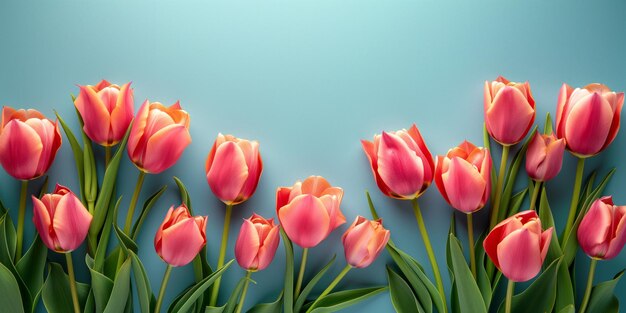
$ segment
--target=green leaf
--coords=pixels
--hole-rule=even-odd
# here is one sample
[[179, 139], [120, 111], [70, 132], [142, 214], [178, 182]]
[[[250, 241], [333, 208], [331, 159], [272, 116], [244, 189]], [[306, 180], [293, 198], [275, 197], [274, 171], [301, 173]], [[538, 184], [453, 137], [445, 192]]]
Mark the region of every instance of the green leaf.
[[336, 255], [334, 255], [329, 262], [313, 277], [301, 292], [296, 301], [294, 308], [294, 312], [299, 312], [305, 302], [307, 297], [315, 286], [324, 275], [330, 268], [336, 259]]
[[11, 272], [8, 268], [1, 264], [0, 265], [0, 306], [4, 312], [24, 313], [23, 305], [21, 299], [20, 289], [18, 285], [17, 281]]
[[366, 191], [366, 196], [370, 210], [370, 212], [373, 218], [374, 219], [376, 220], [380, 218], [377, 213], [372, 200], [368, 191]]
[[206, 306], [204, 312], [207, 313], [222, 313], [224, 312], [225, 304], [224, 306], [218, 307]]
[[[454, 282], [456, 286], [456, 294], [459, 307], [455, 310], [459, 312], [471, 312], [476, 313], [483, 312], [487, 312], [482, 295], [474, 279], [465, 259], [458, 239], [451, 233], [448, 240], [449, 244], [450, 266], [454, 276]], [[453, 301], [454, 306], [455, 301]]]
[[316, 306], [312, 309], [311, 313], [324, 313], [335, 312], [355, 304], [387, 290], [387, 286], [383, 287], [374, 287], [341, 291], [329, 294], [317, 302]]
[[[424, 273], [423, 269], [415, 259], [393, 245], [388, 245], [388, 251], [406, 278], [407, 283], [410, 285], [421, 307], [427, 312], [432, 312], [433, 302], [439, 312], [443, 312], [443, 303], [437, 289]], [[397, 261], [396, 253], [401, 258]]]
[[519, 211], [519, 209], [523, 203], [523, 202], [528, 191], [528, 188], [525, 188], [513, 196], [510, 201], [509, 210], [507, 214], [507, 217], [513, 215]]
[[149, 197], [144, 203], [139, 217], [133, 226], [131, 231], [132, 239], [136, 240], [140, 229], [144, 221], [151, 209], [160, 197], [165, 191], [167, 188], [167, 184], [160, 189]]
[[91, 292], [93, 296], [95, 313], [103, 312], [111, 295], [114, 283], [113, 281], [103, 274], [94, 269], [95, 261], [87, 254], [85, 257], [85, 263], [86, 263], [91, 275], [91, 282], [92, 290]]
[[12, 267], [14, 268], [13, 260], [15, 259], [16, 243], [16, 231], [10, 216], [7, 212], [0, 219], [0, 236], [0, 245], [0, 263], [4, 264], [8, 268], [15, 273]]
[[[48, 313], [62, 313], [73, 312], [73, 305], [68, 276], [63, 271], [63, 269], [59, 263], [50, 263], [49, 265], [48, 276], [43, 286], [41, 294], [44, 305]], [[89, 285], [78, 283], [76, 284], [80, 307], [84, 307], [89, 294]]]
[[116, 235], [124, 253], [125, 253], [126, 255], [129, 250], [135, 253], [139, 252], [138, 251], [138, 247], [136, 243], [130, 238], [115, 224], [114, 223], [113, 227], [115, 231]]
[[241, 294], [245, 284], [249, 284], [250, 280], [244, 276], [244, 277], [241, 278], [236, 286], [233, 290], [223, 310], [224, 313], [230, 313], [234, 312], [238, 305]]
[[575, 313], [575, 308], [573, 304], [571, 305], [569, 305], [558, 311], [556, 312], [561, 313]]
[[55, 113], [65, 133], [72, 150], [76, 164], [77, 171], [79, 180], [80, 190], [81, 196], [84, 202], [86, 202], [85, 191], [85, 179], [84, 174], [83, 153], [81, 145], [78, 142], [75, 136], [71, 130], [65, 122], [55, 110]]
[[184, 203], [193, 215], [192, 205], [191, 201], [191, 197], [190, 197], [187, 189], [183, 183], [178, 177], [174, 177], [175, 182], [177, 185], [180, 191], [181, 199], [182, 203]]
[[282, 302], [283, 293], [281, 292], [278, 297], [274, 302], [270, 303], [265, 303], [257, 304], [247, 311], [247, 313], [281, 313], [283, 305]]
[[137, 255], [133, 252], [129, 252], [130, 260], [131, 258], [132, 271], [134, 275], [134, 279], [137, 291], [138, 298], [140, 306], [140, 312], [144, 313], [148, 313], [152, 312], [152, 307], [151, 303], [154, 296], [151, 289], [150, 282], [147, 275], [146, 271], [141, 261]]
[[587, 313], [615, 313], [619, 312], [619, 301], [614, 292], [617, 284], [624, 273], [624, 270], [622, 270], [611, 280], [604, 282], [600, 283], [593, 287], [590, 298]]
[[294, 304], [293, 300], [294, 290], [294, 259], [293, 246], [290, 240], [284, 231], [281, 226], [280, 231], [285, 249], [286, 259], [285, 269], [284, 288], [283, 292], [284, 298], [284, 313], [293, 313]]
[[221, 276], [225, 271], [233, 262], [233, 259], [226, 264], [220, 268], [187, 291], [184, 294], [179, 300], [173, 303], [168, 310], [168, 312], [175, 313], [184, 313], [189, 312], [195, 303], [198, 298], [203, 294], [205, 290], [211, 286], [217, 278]]
[[16, 267], [17, 271], [30, 293], [30, 295], [37, 295], [40, 291], [43, 285], [44, 279], [44, 271], [48, 252], [48, 248], [44, 245], [39, 236], [36, 237], [31, 246], [24, 256], [19, 261]]
[[401, 276], [394, 272], [391, 268], [387, 267], [387, 274], [391, 301], [394, 308], [397, 313], [404, 313], [425, 312], [419, 303], [411, 288], [404, 280]]
[[[94, 270], [101, 273], [106, 273], [103, 271], [106, 261], [106, 253], [108, 245], [110, 238], [111, 229], [114, 222], [117, 217], [117, 213], [123, 196], [120, 196], [114, 206], [113, 209], [109, 208], [106, 219], [104, 227], [103, 227], [99, 242], [98, 241], [94, 259]], [[117, 270], [117, 264], [115, 264], [115, 270]]]
[[83, 152], [83, 160], [85, 180], [85, 197], [88, 203], [95, 203], [98, 191], [98, 177], [96, 167], [95, 158], [92, 147], [91, 142], [83, 131], [83, 141], [84, 145]]
[[130, 295], [130, 282], [131, 260], [127, 258], [120, 268], [116, 276], [109, 300], [103, 313], [113, 313], [122, 312], [126, 308], [128, 299]]
[[475, 244], [476, 267], [477, 269], [477, 277], [476, 281], [482, 295], [486, 308], [489, 309], [493, 295], [493, 291], [491, 287], [491, 283], [485, 267], [484, 268], [485, 260], [485, 256], [486, 256], [483, 245], [484, 238], [486, 237], [486, 234], [482, 234], [478, 239]]
[[553, 129], [552, 120], [549, 112], [546, 114], [546, 118], [544, 126], [544, 132], [542, 132], [546, 135], [549, 135], [553, 133]]

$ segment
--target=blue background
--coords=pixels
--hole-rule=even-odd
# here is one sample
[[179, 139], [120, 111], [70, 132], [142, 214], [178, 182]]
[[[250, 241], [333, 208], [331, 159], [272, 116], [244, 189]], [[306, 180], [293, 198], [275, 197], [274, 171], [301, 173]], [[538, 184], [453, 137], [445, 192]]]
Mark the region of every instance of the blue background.
[[[23, 108], [36, 108], [51, 118], [55, 109], [78, 131], [69, 94], [78, 92], [77, 84], [96, 84], [102, 77], [116, 83], [134, 82], [136, 110], [145, 98], [169, 105], [178, 99], [191, 116], [192, 142], [176, 166], [159, 175], [147, 176], [142, 200], [164, 184], [171, 186], [148, 218], [139, 239], [140, 253], [156, 293], [166, 266], [153, 250], [153, 236], [168, 207], [179, 202], [172, 176], [179, 176], [189, 187], [196, 211], [208, 216], [209, 260], [215, 264], [223, 220], [223, 206], [212, 194], [205, 181], [204, 160], [218, 131], [260, 141], [265, 170], [254, 198], [234, 210], [228, 257], [233, 257], [233, 245], [241, 220], [255, 212], [269, 217], [275, 214], [275, 189], [311, 175], [322, 175], [346, 190], [342, 208], [350, 222], [359, 214], [369, 216], [364, 191], [369, 190], [396, 243], [423, 263], [428, 274], [432, 275], [409, 203], [387, 199], [377, 189], [359, 142], [383, 130], [396, 130], [417, 123], [433, 154], [441, 154], [465, 139], [482, 144], [483, 84], [501, 74], [514, 81], [529, 81], [537, 103], [539, 124], [547, 112], [554, 112], [558, 89], [564, 81], [575, 87], [598, 81], [616, 90], [626, 90], [625, 1], [582, 2], [562, 1], [512, 3], [485, 1], [320, 1], [225, 1], [221, 2], [129, 1], [1, 1], [0, 6], [0, 104]], [[448, 291], [449, 286], [445, 269], [445, 240], [452, 210], [432, 186], [420, 200]], [[282, 286], [284, 255], [282, 246], [269, 269], [254, 274], [247, 304], [275, 299]], [[546, 186], [561, 230], [570, 200], [575, 162], [568, 153], [561, 174]], [[345, 224], [311, 252], [307, 278], [336, 252], [340, 257], [330, 273], [336, 275], [345, 264], [340, 240]], [[351, 271], [339, 288], [385, 284], [384, 266], [392, 261], [385, 252], [370, 268]], [[586, 174], [595, 168], [603, 174], [626, 158], [626, 135], [623, 131], [605, 152], [587, 161]], [[51, 180], [78, 189], [73, 157], [64, 136], [64, 145], [49, 173]], [[191, 266], [175, 269], [165, 299], [166, 305], [194, 279]], [[118, 185], [125, 195], [122, 208], [127, 206], [138, 172], [125, 156]], [[0, 170], [1, 199], [16, 209], [19, 183]], [[626, 173], [622, 165], [606, 191], [619, 204], [626, 204]], [[626, 251], [616, 258], [599, 264], [596, 282], [607, 280], [626, 265]], [[387, 293], [345, 311], [393, 311]], [[222, 302], [244, 271], [235, 266], [226, 274]], [[584, 285], [589, 260], [581, 254], [577, 261], [578, 285]], [[625, 302], [624, 282], [620, 283], [620, 300]], [[458, 216], [460, 232], [464, 234], [464, 221]], [[87, 280], [86, 272], [82, 269], [78, 279]], [[33, 235], [32, 223], [28, 223], [30, 240]], [[51, 259], [61, 261], [60, 256], [50, 254]], [[501, 151], [494, 149], [496, 162]], [[40, 181], [31, 185], [34, 193]]]

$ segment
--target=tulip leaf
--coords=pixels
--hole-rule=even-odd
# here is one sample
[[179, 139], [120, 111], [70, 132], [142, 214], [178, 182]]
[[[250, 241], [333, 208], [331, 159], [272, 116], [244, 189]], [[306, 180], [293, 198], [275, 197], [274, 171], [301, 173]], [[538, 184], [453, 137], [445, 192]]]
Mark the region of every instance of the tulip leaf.
[[225, 271], [233, 263], [233, 259], [226, 264], [204, 279], [185, 292], [179, 299], [170, 306], [167, 312], [172, 313], [183, 313], [190, 312], [196, 301], [214, 282], [217, 278], [221, 276]]
[[121, 247], [123, 251], [123, 253], [127, 254], [129, 250], [135, 253], [139, 252], [138, 251], [138, 247], [136, 243], [124, 233], [122, 229], [121, 230], [117, 224], [114, 224], [113, 226], [117, 237], [121, 245]]
[[548, 112], [546, 115], [546, 119], [544, 125], [544, 129], [543, 133], [546, 135], [549, 135], [553, 133], [553, 129], [552, 120], [550, 113]]
[[91, 142], [83, 131], [83, 141], [84, 145], [83, 152], [83, 160], [85, 180], [85, 194], [87, 202], [93, 204], [96, 200], [98, 188], [97, 171], [96, 167], [95, 158]]
[[248, 278], [244, 276], [239, 281], [233, 290], [227, 302], [223, 309], [223, 313], [233, 313], [237, 307], [239, 302], [240, 297], [245, 284], [248, 284], [251, 280]]
[[412, 290], [402, 277], [393, 271], [391, 268], [387, 267], [387, 274], [391, 301], [394, 308], [397, 313], [411, 313], [418, 312], [422, 313], [425, 312], [419, 303]]
[[224, 305], [220, 307], [208, 306], [205, 307], [204, 313], [224, 313], [224, 310], [226, 305]]
[[451, 233], [448, 240], [448, 253], [450, 257], [450, 262], [449, 267], [454, 277], [455, 295], [453, 292], [452, 306], [459, 305], [455, 309], [453, 306], [453, 311], [458, 312], [472, 312], [476, 313], [481, 312], [487, 312], [484, 300], [479, 288], [474, 279], [465, 259], [458, 239]]
[[[62, 313], [73, 312], [73, 305], [68, 276], [63, 271], [63, 269], [59, 263], [50, 263], [49, 265], [48, 276], [42, 289], [41, 296], [47, 312], [52, 313]], [[84, 307], [89, 295], [89, 285], [77, 282], [76, 284], [80, 307]]]
[[137, 294], [140, 305], [140, 312], [145, 313], [149, 313], [153, 311], [154, 302], [157, 302], [153, 295], [148, 277], [144, 266], [139, 258], [133, 251], [129, 252], [132, 266], [132, 271], [134, 275], [134, 279], [137, 291]]
[[[103, 227], [99, 242], [98, 242], [94, 258], [94, 270], [100, 273], [104, 273], [103, 269], [104, 269], [106, 262], [106, 253], [108, 245], [110, 238], [111, 229], [114, 222], [117, 217], [117, 214], [122, 198], [120, 195], [112, 210], [110, 207], [106, 219], [104, 227]], [[117, 270], [117, 263], [116, 266], [115, 270]]]
[[3, 202], [0, 199], [0, 216], [5, 214], [8, 211]]
[[188, 208], [192, 215], [194, 215], [192, 207], [191, 198], [189, 195], [188, 190], [181, 180], [177, 177], [174, 177], [175, 182], [177, 185], [180, 191], [181, 200], [183, 204], [185, 204], [187, 208]]
[[571, 304], [556, 312], [561, 313], [575, 313], [575, 308], [573, 304]]
[[341, 291], [331, 293], [320, 299], [312, 309], [311, 313], [326, 313], [335, 312], [355, 304], [373, 296], [381, 293], [389, 289], [385, 286], [381, 287], [374, 287]]
[[21, 299], [22, 299], [17, 281], [11, 272], [8, 268], [1, 264], [0, 265], [0, 296], [0, 306], [3, 311], [7, 312], [24, 313], [23, 305]]
[[[483, 123], [483, 142], [484, 146], [487, 150], [490, 155], [491, 159], [493, 159], [491, 152], [490, 136], [486, 127], [486, 123]], [[492, 186], [496, 186], [497, 181], [497, 177], [496, 168], [492, 166], [490, 175], [491, 185]], [[495, 194], [496, 188], [491, 188], [490, 195], [489, 199], [495, 199]]]
[[[18, 273], [29, 291], [30, 295], [38, 295], [43, 285], [44, 273], [48, 251], [48, 248], [44, 245], [39, 236], [37, 236], [26, 253], [19, 261], [16, 267]], [[36, 299], [31, 299], [35, 302], [36, 302]]]
[[305, 302], [307, 297], [315, 286], [324, 275], [330, 268], [336, 259], [336, 255], [334, 255], [329, 262], [313, 277], [301, 292], [296, 301], [294, 308], [294, 312], [299, 312]]
[[507, 217], [516, 214], [523, 203], [526, 195], [528, 191], [528, 188], [526, 188], [517, 193], [511, 198], [509, 206], [509, 209], [507, 213]]
[[81, 197], [86, 204], [85, 189], [85, 179], [84, 175], [83, 154], [82, 147], [78, 142], [75, 136], [69, 127], [57, 112], [55, 110], [55, 113], [65, 133], [74, 155], [79, 181]]
[[589, 313], [619, 313], [619, 299], [615, 296], [614, 291], [617, 284], [624, 273], [624, 270], [622, 270], [611, 280], [600, 283], [593, 287], [591, 294], [587, 311]]
[[127, 306], [128, 297], [130, 296], [130, 282], [131, 260], [127, 258], [120, 268], [116, 276], [109, 300], [108, 301], [104, 313], [111, 313], [122, 312]]
[[247, 313], [281, 313], [283, 305], [282, 302], [283, 297], [283, 293], [281, 292], [278, 297], [274, 302], [257, 304], [247, 311]]
[[99, 313], [103, 312], [111, 295], [112, 290], [114, 285], [113, 281], [103, 274], [99, 272], [94, 269], [95, 261], [87, 254], [85, 257], [85, 263], [86, 263], [91, 275], [91, 292], [94, 302], [94, 312]]
[[18, 270], [14, 264], [13, 260], [15, 256], [16, 244], [16, 232], [11, 219], [8, 213], [5, 213], [0, 219], [0, 264], [3, 264], [12, 274], [17, 282], [22, 298], [23, 307], [30, 308], [34, 302], [29, 290], [22, 278]]
[[597, 171], [593, 171], [588, 178], [582, 193], [581, 198], [583, 200], [587, 199], [590, 195], [593, 190], [593, 185], [595, 181], [595, 179], [597, 175]]
[[477, 276], [476, 283], [479, 288], [483, 298], [486, 308], [489, 309], [493, 295], [493, 291], [491, 287], [491, 283], [485, 267], [484, 268], [485, 260], [485, 256], [486, 256], [483, 245], [483, 242], [486, 235], [482, 234], [478, 239], [475, 244], [475, 252], [476, 260]]
[[291, 241], [281, 226], [280, 231], [285, 249], [286, 259], [285, 269], [284, 288], [283, 292], [284, 298], [284, 313], [293, 313], [294, 303], [294, 259], [293, 246]]
[[165, 191], [167, 189], [167, 185], [165, 185], [156, 192], [149, 197], [144, 203], [139, 217], [133, 226], [131, 231], [132, 239], [136, 240], [140, 229], [144, 221], [151, 209], [160, 197]]

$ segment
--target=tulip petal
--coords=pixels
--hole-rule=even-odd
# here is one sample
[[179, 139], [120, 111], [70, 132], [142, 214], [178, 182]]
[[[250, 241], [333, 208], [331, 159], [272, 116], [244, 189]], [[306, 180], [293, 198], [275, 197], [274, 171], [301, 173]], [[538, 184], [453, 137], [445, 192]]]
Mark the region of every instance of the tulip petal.
[[248, 177], [240, 192], [244, 200], [250, 197], [254, 193], [256, 189], [262, 172], [263, 166], [262, 160], [259, 151], [259, 142], [243, 140], [237, 143], [244, 153], [246, 157], [246, 162], [248, 169]]
[[493, 138], [500, 143], [510, 145], [521, 141], [528, 131], [534, 120], [535, 115], [535, 111], [522, 92], [518, 89], [510, 86], [506, 86], [499, 91], [494, 98], [493, 103], [485, 113], [486, 117], [486, 126]]
[[262, 270], [268, 267], [272, 261], [275, 255], [280, 240], [279, 235], [279, 226], [274, 226], [267, 235], [260, 248], [259, 247], [258, 260], [258, 270]]
[[295, 198], [288, 204], [278, 210], [278, 216], [283, 228], [291, 240], [303, 248], [309, 248], [317, 245], [329, 234], [330, 222], [330, 217], [322, 201], [311, 195], [304, 194]]
[[597, 93], [593, 93], [583, 98], [574, 104], [567, 118], [567, 123], [565, 126], [565, 136], [567, 144], [571, 151], [580, 155], [586, 156], [593, 155], [599, 152], [604, 145], [610, 130], [613, 113], [609, 103]]
[[521, 228], [512, 232], [501, 241], [497, 248], [497, 254], [500, 268], [504, 275], [511, 280], [517, 282], [524, 282], [534, 277], [540, 271], [542, 264], [540, 249], [540, 239], [538, 235], [525, 228]]
[[328, 228], [329, 233], [338, 227], [346, 222], [346, 218], [340, 210], [340, 201], [337, 196], [331, 195], [325, 195], [319, 198], [319, 199], [324, 205], [329, 215], [330, 219], [330, 224], [329, 230]]
[[37, 174], [40, 175], [46, 172], [54, 159], [57, 151], [60, 147], [60, 134], [57, 134], [58, 130], [52, 122], [46, 119], [31, 118], [24, 122], [36, 131], [42, 143], [42, 147], [41, 156], [37, 168]]
[[146, 147], [145, 154], [143, 158], [143, 168], [152, 173], [159, 173], [171, 167], [180, 158], [185, 148], [191, 143], [191, 138], [188, 129], [182, 125], [172, 124], [156, 132], [148, 141]]
[[278, 216], [278, 213], [279, 209], [288, 204], [290, 199], [291, 188], [287, 187], [281, 187], [277, 189], [276, 196], [276, 212]]
[[122, 85], [120, 90], [114, 107], [111, 113], [111, 137], [108, 143], [112, 145], [120, 141], [124, 136], [133, 118], [134, 110], [134, 100], [133, 91], [129, 83]]
[[443, 184], [450, 201], [451, 206], [465, 213], [471, 213], [483, 207], [482, 200], [486, 186], [486, 182], [476, 168], [468, 162], [457, 157], [453, 157], [450, 162], [448, 171], [442, 175]]
[[494, 227], [488, 234], [483, 242], [483, 246], [486, 253], [497, 267], [500, 268], [500, 263], [498, 257], [498, 246], [501, 241], [512, 232], [517, 229], [521, 228], [523, 225], [519, 219], [515, 218], [510, 218], [501, 222]]
[[378, 172], [385, 183], [393, 193], [409, 198], [419, 193], [424, 182], [424, 165], [422, 159], [413, 151], [408, 146], [405, 142], [396, 135], [383, 132], [378, 153]]
[[569, 99], [574, 89], [568, 85], [564, 83], [561, 88], [559, 92], [557, 104], [556, 119], [556, 134], [558, 138], [563, 138], [565, 130], [565, 116], [569, 109]]
[[626, 243], [626, 206], [615, 206], [614, 209], [613, 224], [614, 229], [612, 233], [614, 237], [610, 239], [609, 247], [605, 256], [604, 255], [604, 259], [609, 259], [613, 258], [618, 255], [623, 248]]
[[127, 144], [127, 148], [128, 154], [131, 160], [136, 164], [137, 164], [141, 161], [142, 153], [145, 149], [145, 145], [147, 140], [144, 136], [144, 131], [147, 123], [147, 119], [149, 114], [149, 101], [145, 100], [141, 106], [133, 123]]
[[44, 203], [32, 195], [33, 207], [33, 221], [34, 225], [42, 240], [45, 245], [52, 250], [57, 251], [58, 247], [56, 247], [53, 237], [55, 235], [50, 233], [54, 231], [51, 225], [52, 221]]
[[615, 138], [620, 127], [621, 115], [622, 108], [624, 103], [624, 92], [619, 92], [621, 93], [616, 94], [613, 101], [611, 105], [614, 109], [614, 114], [609, 133], [606, 141], [604, 144], [602, 149], [606, 148]]
[[241, 227], [235, 246], [235, 256], [238, 263], [243, 269], [256, 269], [258, 266], [258, 261], [257, 257], [261, 244], [259, 236], [253, 223], [249, 219], [245, 219]]
[[355, 267], [360, 267], [361, 263], [369, 257], [369, 252], [367, 248], [369, 241], [374, 235], [374, 231], [369, 222], [366, 220], [354, 226], [350, 231], [346, 233], [343, 239], [344, 250], [347, 263]]
[[227, 141], [218, 147], [212, 165], [207, 174], [207, 180], [210, 187], [214, 194], [222, 201], [228, 204], [233, 203], [239, 196], [248, 176], [248, 168], [244, 153], [235, 142]]
[[25, 123], [17, 120], [11, 120], [4, 128], [0, 134], [0, 162], [4, 168], [9, 174], [17, 179], [26, 180], [31, 179], [36, 177], [37, 171], [43, 148], [42, 142], [36, 131]]
[[383, 181], [378, 172], [377, 157], [376, 147], [374, 142], [367, 141], [365, 140], [361, 140], [362, 146], [365, 153], [370, 163], [370, 166], [377, 185], [380, 190], [384, 194], [388, 196], [393, 196], [389, 188]]
[[53, 218], [52, 216], [54, 230], [63, 251], [72, 251], [79, 247], [84, 240], [88, 232], [92, 219], [92, 217], [83, 205], [74, 194], [68, 193], [63, 196], [58, 203]]
[[327, 180], [320, 176], [310, 176], [302, 182], [301, 191], [304, 194], [310, 194], [316, 197], [322, 196], [323, 192], [327, 189], [331, 187], [330, 183]]
[[161, 250], [162, 258], [169, 264], [173, 266], [184, 266], [193, 260], [205, 243], [205, 241], [194, 219], [189, 218], [164, 230], [162, 236]]

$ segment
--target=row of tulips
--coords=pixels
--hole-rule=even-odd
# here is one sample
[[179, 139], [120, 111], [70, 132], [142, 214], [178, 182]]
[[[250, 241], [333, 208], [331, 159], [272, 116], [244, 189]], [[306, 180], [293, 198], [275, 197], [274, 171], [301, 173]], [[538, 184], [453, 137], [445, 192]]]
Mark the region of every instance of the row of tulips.
[[[573, 312], [576, 306], [573, 265], [578, 244], [592, 259], [585, 294], [578, 308], [581, 313], [615, 308], [614, 296], [608, 296], [621, 276], [592, 288], [596, 260], [615, 258], [626, 242], [626, 207], [613, 205], [611, 197], [600, 197], [613, 172], [596, 185], [594, 172], [583, 187], [584, 160], [603, 151], [617, 136], [624, 96], [598, 83], [575, 89], [563, 84], [558, 99], [554, 132], [549, 114], [542, 134], [533, 128], [536, 109], [529, 83], [513, 83], [501, 77], [485, 84], [485, 148], [466, 141], [434, 159], [417, 127], [376, 135], [373, 141], [361, 141], [376, 183], [384, 195], [411, 203], [432, 269], [434, 285], [416, 259], [399, 249], [391, 240], [368, 194], [372, 221], [359, 215], [342, 236], [347, 265], [317, 297], [311, 297], [314, 288], [334, 262], [334, 257], [306, 283], [305, 277], [308, 252], [347, 220], [340, 208], [344, 191], [317, 175], [276, 190], [276, 215], [280, 224], [256, 214], [243, 221], [234, 249], [236, 261], [246, 272], [223, 306], [218, 306], [221, 275], [231, 266], [226, 257], [232, 207], [249, 199], [256, 190], [263, 168], [258, 142], [219, 133], [204, 165], [209, 188], [226, 205], [223, 234], [215, 269], [207, 262], [206, 216], [195, 216], [185, 184], [175, 178], [181, 193], [181, 205], [168, 211], [154, 239], [155, 252], [168, 264], [158, 296], [153, 295], [135, 240], [145, 218], [165, 190], [165, 186], [146, 199], [137, 218], [135, 213], [146, 174], [159, 174], [174, 165], [190, 142], [189, 115], [178, 102], [169, 107], [146, 100], [134, 117], [134, 97], [130, 83], [120, 86], [103, 81], [94, 86], [81, 86], [74, 103], [82, 129], [82, 145], [60, 116], [55, 123], [36, 111], [4, 108], [0, 133], [0, 163], [10, 175], [23, 182], [16, 231], [3, 206], [0, 222], [0, 242], [8, 253], [0, 253], [0, 281], [6, 288], [17, 286], [17, 295], [4, 301], [18, 312], [35, 311], [40, 296], [49, 312], [117, 312], [132, 310], [131, 272], [141, 312], [160, 312], [172, 268], [193, 263], [196, 282], [171, 304], [167, 312], [241, 312], [253, 272], [265, 269], [272, 261], [282, 236], [286, 254], [285, 286], [275, 302], [253, 306], [251, 312], [328, 312], [341, 309], [388, 289], [384, 286], [332, 292], [351, 268], [367, 268], [386, 247], [395, 264], [387, 268], [389, 293], [397, 312], [481, 312], [494, 311], [501, 274], [509, 279], [503, 311]], [[434, 180], [445, 201], [467, 217], [468, 263], [458, 240], [453, 218], [446, 250], [452, 289], [451, 297], [446, 296], [443, 281], [418, 200]], [[33, 222], [40, 235], [23, 254], [25, 214], [28, 182], [45, 175], [62, 143], [60, 129], [64, 129], [75, 158], [80, 184], [80, 196], [59, 184], [51, 195], [45, 192], [47, 177], [40, 197], [33, 196]], [[579, 159], [568, 218], [559, 239], [544, 184], [560, 173], [565, 149]], [[131, 198], [123, 228], [116, 225], [120, 200], [114, 185], [124, 149], [139, 171], [137, 183]], [[91, 284], [75, 282], [71, 252], [88, 239], [85, 263], [91, 273]], [[475, 243], [474, 213], [490, 205], [489, 227]], [[50, 263], [44, 283], [46, 248], [66, 255], [68, 277], [56, 263]], [[529, 181], [528, 187], [514, 194], [517, 174], [524, 158]], [[493, 167], [489, 136], [503, 147], [500, 168]], [[105, 148], [105, 173], [98, 173], [93, 143]], [[522, 293], [514, 297], [515, 282], [526, 282], [543, 273]], [[300, 267], [295, 278], [293, 242], [302, 248]], [[530, 209], [518, 213], [527, 194]], [[509, 165], [509, 152], [523, 141]], [[109, 237], [117, 237], [119, 244], [110, 248]], [[544, 297], [548, 300], [527, 304], [535, 297]], [[71, 308], [62, 298], [72, 296]]]

